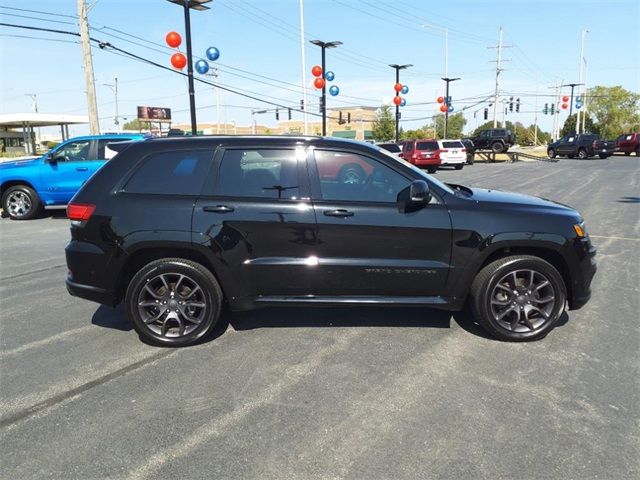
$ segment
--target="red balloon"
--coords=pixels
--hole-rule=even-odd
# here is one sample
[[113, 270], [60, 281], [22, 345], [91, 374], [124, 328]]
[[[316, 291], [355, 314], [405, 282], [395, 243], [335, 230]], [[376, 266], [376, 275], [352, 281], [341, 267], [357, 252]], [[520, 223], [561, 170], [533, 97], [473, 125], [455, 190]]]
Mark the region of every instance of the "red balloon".
[[[396, 105], [400, 105], [402, 101], [402, 98], [398, 95], [396, 95], [393, 99], [393, 103]], [[396, 85], [398, 85], [397, 83]]]
[[444, 97], [440, 96], [437, 98], [437, 102], [441, 104], [444, 103]]
[[394, 86], [394, 91], [395, 89], [396, 93], [399, 93], [402, 89], [402, 84], [398, 83], [397, 82]]
[[440, 106], [440, 111], [444, 113], [448, 110], [448, 107], [444, 104]]
[[174, 53], [171, 57], [171, 63], [174, 68], [181, 70], [186, 66], [187, 62], [186, 56], [181, 53]]
[[166, 37], [165, 38], [166, 42], [170, 47], [175, 48], [179, 47], [182, 41], [180, 34], [174, 31], [167, 33]]
[[562, 105], [562, 109], [566, 109], [568, 108], [568, 104], [567, 103], [563, 103]]
[[569, 96], [563, 96], [562, 99], [562, 101], [566, 103], [567, 102], [569, 101]]
[[325, 84], [325, 80], [323, 78], [319, 77], [314, 80], [314, 85], [317, 89], [321, 89], [323, 88]]
[[[322, 68], [318, 65], [312, 67], [311, 71], [314, 77], [320, 77], [322, 74]], [[319, 87], [317, 88], [321, 88], [323, 87]]]

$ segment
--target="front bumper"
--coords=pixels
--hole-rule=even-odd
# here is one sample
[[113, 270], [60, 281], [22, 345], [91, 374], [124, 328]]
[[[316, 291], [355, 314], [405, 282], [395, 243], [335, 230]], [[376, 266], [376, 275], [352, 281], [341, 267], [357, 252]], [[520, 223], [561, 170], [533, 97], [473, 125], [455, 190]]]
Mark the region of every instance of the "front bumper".
[[571, 294], [569, 298], [569, 310], [576, 310], [582, 307], [588, 302], [591, 297], [591, 283], [597, 270], [596, 255], [597, 249], [593, 246], [588, 238], [583, 238], [574, 240], [573, 249], [577, 257], [577, 264], [573, 266], [571, 290]]

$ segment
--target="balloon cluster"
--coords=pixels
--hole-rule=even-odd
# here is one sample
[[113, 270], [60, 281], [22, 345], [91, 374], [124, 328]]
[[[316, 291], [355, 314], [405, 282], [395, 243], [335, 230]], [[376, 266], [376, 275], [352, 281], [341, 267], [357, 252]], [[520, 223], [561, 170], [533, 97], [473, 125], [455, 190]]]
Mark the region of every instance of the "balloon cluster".
[[451, 97], [446, 98], [440, 95], [437, 99], [437, 103], [441, 105], [440, 106], [439, 108], [442, 113], [449, 112], [449, 113], [453, 112], [454, 108], [452, 104], [451, 103]]
[[393, 103], [397, 106], [405, 107], [406, 103], [406, 99], [400, 96], [400, 93], [405, 94], [409, 93], [409, 88], [407, 85], [403, 85], [399, 83], [394, 84], [394, 89], [396, 93], [396, 94], [393, 99]]
[[563, 96], [562, 99], [563, 103], [562, 104], [562, 109], [566, 110], [568, 108], [568, 104], [569, 100], [570, 100], [568, 96]]
[[[335, 76], [334, 72], [328, 71], [323, 75], [322, 68], [318, 65], [312, 66], [311, 73], [315, 77], [314, 84], [315, 88], [320, 89], [324, 88], [326, 82], [330, 82], [334, 80]], [[329, 88], [329, 92], [331, 96], [337, 96], [339, 93], [339, 86], [333, 85]]]
[[[182, 38], [180, 34], [174, 31], [172, 31], [166, 34], [165, 41], [169, 47], [177, 49], [182, 43]], [[171, 64], [175, 69], [182, 70], [187, 64], [187, 59], [185, 55], [180, 52], [176, 52], [171, 57]], [[209, 65], [207, 61], [202, 58], [195, 63], [195, 68], [198, 73], [203, 74], [207, 73], [209, 69]], [[215, 47], [209, 47], [206, 51], [206, 56], [210, 61], [214, 61], [218, 59], [220, 55], [219, 50]]]

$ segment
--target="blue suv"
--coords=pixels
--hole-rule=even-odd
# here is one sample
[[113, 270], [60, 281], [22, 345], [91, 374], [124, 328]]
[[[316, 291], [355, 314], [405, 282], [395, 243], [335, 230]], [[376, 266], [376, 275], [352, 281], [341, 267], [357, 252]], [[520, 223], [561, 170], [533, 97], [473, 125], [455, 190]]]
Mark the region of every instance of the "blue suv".
[[39, 158], [22, 161], [0, 163], [0, 190], [1, 204], [4, 211], [11, 219], [22, 220], [31, 219], [38, 215], [43, 207], [66, 205], [85, 182], [116, 153], [107, 146], [111, 143], [126, 141], [138, 141], [147, 137], [143, 134], [108, 134], [73, 138], [61, 144], [50, 152]]

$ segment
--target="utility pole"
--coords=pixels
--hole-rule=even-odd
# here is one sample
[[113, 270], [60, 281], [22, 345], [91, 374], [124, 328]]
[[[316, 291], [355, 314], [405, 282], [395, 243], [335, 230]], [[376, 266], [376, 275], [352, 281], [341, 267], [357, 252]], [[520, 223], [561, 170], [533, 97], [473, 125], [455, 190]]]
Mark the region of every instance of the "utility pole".
[[300, 39], [301, 43], [301, 69], [302, 75], [303, 111], [303, 115], [304, 135], [308, 135], [308, 122], [307, 107], [308, 103], [307, 98], [306, 71], [305, 49], [304, 34], [304, 0], [299, 0], [300, 14], [300, 27], [301, 35]]
[[116, 127], [116, 131], [120, 134], [120, 128], [118, 102], [118, 80], [117, 76], [114, 76], [114, 84], [105, 84], [103, 85], [110, 87], [114, 93], [115, 97], [115, 111], [114, 124]]
[[497, 46], [490, 46], [486, 48], [497, 48], [496, 73], [494, 101], [493, 123], [493, 127], [497, 129], [497, 111], [499, 99], [500, 82], [499, 81], [500, 74], [503, 70], [501, 66], [503, 60], [502, 57], [502, 49], [511, 47], [503, 45], [503, 30], [500, 26], [499, 33], [499, 42]]
[[[220, 135], [220, 97], [219, 88], [213, 86], [216, 96], [216, 133]], [[219, 75], [217, 68], [213, 68], [204, 75], [206, 75], [211, 77], [217, 79]]]
[[[584, 47], [584, 43], [585, 37], [588, 32], [586, 29], [581, 31], [581, 46], [579, 64], [579, 85], [583, 85], [583, 69]], [[577, 109], [576, 126], [576, 134], [578, 134], [580, 129], [580, 109]], [[582, 89], [581, 87], [578, 92], [581, 93]], [[573, 97], [572, 102], [573, 104]]]
[[94, 74], [92, 61], [87, 10], [85, 0], [77, 0], [77, 12], [80, 30], [80, 35], [83, 53], [83, 61], [85, 77], [90, 133], [96, 135], [100, 133], [97, 104]]
[[587, 69], [588, 65], [585, 58], [584, 60], [583, 58], [584, 66], [584, 86], [583, 103], [582, 126], [582, 132], [585, 133], [585, 128], [587, 109]]
[[555, 86], [549, 87], [550, 88], [555, 89], [554, 100], [554, 119], [552, 136], [554, 141], [558, 139], [559, 126], [558, 122], [559, 118], [559, 110], [560, 90], [562, 86], [562, 82], [558, 82]]

